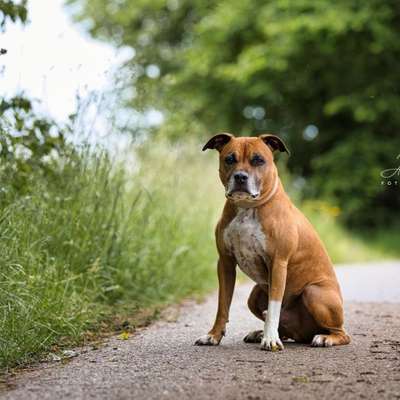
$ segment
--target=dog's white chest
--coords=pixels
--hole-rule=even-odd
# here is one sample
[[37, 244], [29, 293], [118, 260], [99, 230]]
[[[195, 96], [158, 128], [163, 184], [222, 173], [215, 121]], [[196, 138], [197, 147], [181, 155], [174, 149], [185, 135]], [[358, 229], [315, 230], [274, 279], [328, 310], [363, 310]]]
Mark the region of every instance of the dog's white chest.
[[258, 216], [257, 210], [252, 208], [241, 208], [235, 217], [225, 229], [224, 234], [224, 241], [227, 248], [235, 257], [238, 264], [242, 271], [257, 283], [265, 285], [268, 284], [268, 258], [266, 253], [267, 245], [266, 238], [261, 226]]

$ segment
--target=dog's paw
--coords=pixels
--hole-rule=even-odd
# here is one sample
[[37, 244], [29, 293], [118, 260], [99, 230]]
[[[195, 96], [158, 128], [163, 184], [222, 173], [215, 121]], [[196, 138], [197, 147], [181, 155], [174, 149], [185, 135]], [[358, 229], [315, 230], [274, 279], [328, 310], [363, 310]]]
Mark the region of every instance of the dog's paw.
[[316, 347], [330, 347], [334, 344], [333, 343], [329, 335], [317, 334], [319, 335], [315, 335], [311, 343], [311, 346]]
[[260, 345], [261, 350], [274, 351], [282, 350], [285, 348], [284, 347], [281, 340], [280, 340], [278, 332], [274, 332], [269, 332], [265, 335], [261, 341], [261, 347]]
[[257, 331], [252, 331], [243, 338], [244, 342], [249, 343], [260, 343], [263, 337], [263, 331], [261, 330], [255, 330]]
[[194, 344], [200, 346], [204, 345], [209, 346], [215, 346], [219, 344], [221, 340], [221, 338], [219, 338], [219, 339], [214, 336], [210, 334], [206, 334], [208, 335], [204, 335], [197, 339]]

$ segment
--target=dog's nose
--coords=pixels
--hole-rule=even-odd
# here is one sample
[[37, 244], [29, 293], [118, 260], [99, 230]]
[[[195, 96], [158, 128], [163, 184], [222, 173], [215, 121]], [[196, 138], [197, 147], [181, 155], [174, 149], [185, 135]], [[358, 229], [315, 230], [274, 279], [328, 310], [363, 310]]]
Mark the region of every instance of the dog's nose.
[[238, 172], [234, 174], [234, 179], [236, 183], [242, 184], [247, 182], [248, 178], [248, 174], [244, 172]]

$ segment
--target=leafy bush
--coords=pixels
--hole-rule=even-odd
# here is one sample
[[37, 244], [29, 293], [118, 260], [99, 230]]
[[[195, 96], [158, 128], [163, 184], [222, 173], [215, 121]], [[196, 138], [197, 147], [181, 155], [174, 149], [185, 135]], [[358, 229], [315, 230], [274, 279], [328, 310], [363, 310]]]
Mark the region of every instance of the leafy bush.
[[69, 133], [68, 127], [61, 127], [54, 121], [47, 117], [42, 116], [35, 111], [31, 100], [22, 96], [16, 96], [10, 99], [0, 99], [0, 110], [1, 116], [0, 123], [0, 177], [2, 184], [2, 195], [0, 199], [5, 200], [4, 194], [11, 190], [22, 194], [27, 192], [31, 186], [29, 182], [31, 178], [36, 178], [36, 174], [40, 174], [49, 179], [56, 179], [56, 164], [69, 147], [66, 142], [65, 135]]

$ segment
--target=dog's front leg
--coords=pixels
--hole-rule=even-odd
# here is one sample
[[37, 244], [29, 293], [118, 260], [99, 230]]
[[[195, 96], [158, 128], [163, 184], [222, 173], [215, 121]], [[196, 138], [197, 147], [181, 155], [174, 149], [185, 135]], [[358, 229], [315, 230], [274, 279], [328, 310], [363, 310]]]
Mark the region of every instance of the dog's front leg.
[[273, 351], [278, 350], [283, 350], [283, 345], [279, 337], [278, 329], [282, 302], [285, 289], [287, 272], [287, 260], [278, 257], [274, 257], [270, 273], [269, 286], [269, 294], [267, 318], [265, 319], [264, 332], [264, 336], [261, 343], [261, 349]]
[[218, 345], [225, 333], [225, 328], [229, 318], [229, 311], [233, 294], [236, 276], [236, 263], [231, 257], [225, 256], [220, 256], [218, 263], [218, 279], [219, 283], [218, 302], [218, 308], [216, 318], [213, 326], [209, 333], [199, 338], [195, 343], [197, 345]]

